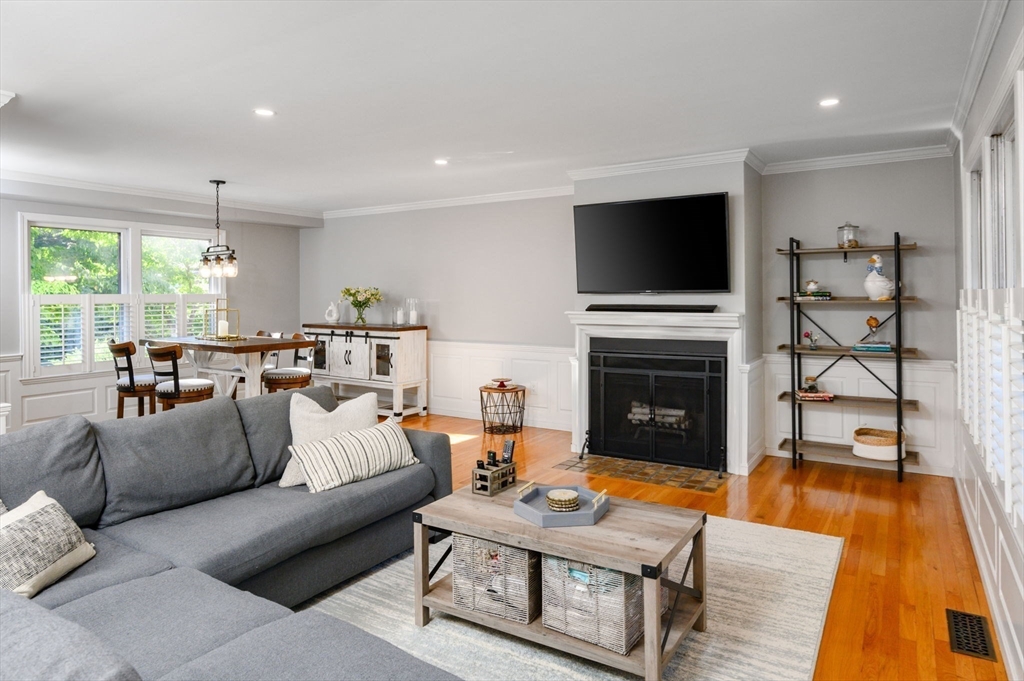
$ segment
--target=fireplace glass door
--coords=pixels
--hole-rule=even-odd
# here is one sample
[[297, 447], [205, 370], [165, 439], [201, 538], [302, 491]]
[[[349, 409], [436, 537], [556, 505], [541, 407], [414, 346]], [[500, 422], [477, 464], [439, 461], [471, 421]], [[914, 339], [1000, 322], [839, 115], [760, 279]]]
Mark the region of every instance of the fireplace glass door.
[[592, 352], [590, 356], [590, 452], [633, 459], [703, 468], [720, 469], [724, 466], [724, 358], [663, 356]]

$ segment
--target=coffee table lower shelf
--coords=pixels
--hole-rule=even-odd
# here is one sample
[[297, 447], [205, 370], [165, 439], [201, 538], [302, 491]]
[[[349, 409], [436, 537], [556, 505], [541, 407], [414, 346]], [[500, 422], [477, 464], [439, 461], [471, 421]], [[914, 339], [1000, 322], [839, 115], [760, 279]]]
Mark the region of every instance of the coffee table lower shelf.
[[[544, 627], [540, 615], [529, 624], [523, 624], [485, 613], [459, 608], [453, 604], [452, 578], [450, 574], [430, 585], [430, 591], [423, 596], [422, 605], [502, 632], [637, 675], [645, 677], [645, 641], [643, 636], [627, 655], [622, 655], [590, 643]], [[673, 620], [669, 623], [669, 612], [662, 617], [662, 629], [669, 628], [670, 633], [662, 654], [661, 667], [666, 664], [704, 611], [704, 603], [689, 595], [680, 593]], [[669, 595], [670, 604], [673, 597]]]

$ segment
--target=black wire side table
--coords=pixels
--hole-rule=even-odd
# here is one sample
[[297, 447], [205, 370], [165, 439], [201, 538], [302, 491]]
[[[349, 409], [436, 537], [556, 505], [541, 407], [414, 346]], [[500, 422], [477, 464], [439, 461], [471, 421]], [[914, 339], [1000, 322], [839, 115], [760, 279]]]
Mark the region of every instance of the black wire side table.
[[506, 388], [498, 388], [483, 386], [480, 390], [480, 398], [482, 419], [485, 433], [490, 434], [506, 434], [522, 432], [525, 408], [525, 388], [521, 386]]

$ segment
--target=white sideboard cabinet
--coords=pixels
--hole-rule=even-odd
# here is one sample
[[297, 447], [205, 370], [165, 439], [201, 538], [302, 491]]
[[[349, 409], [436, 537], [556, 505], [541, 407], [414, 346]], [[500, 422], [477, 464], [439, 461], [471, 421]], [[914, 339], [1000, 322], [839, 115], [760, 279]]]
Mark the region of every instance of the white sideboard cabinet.
[[[427, 415], [427, 327], [404, 325], [360, 325], [316, 323], [303, 325], [304, 333], [317, 341], [312, 357], [312, 377], [315, 384], [330, 384], [337, 394], [340, 387], [364, 388], [386, 393], [378, 398], [379, 413], [400, 420], [406, 415]], [[415, 404], [405, 405], [405, 390], [416, 389]], [[386, 396], [387, 391], [391, 393], [389, 403]]]

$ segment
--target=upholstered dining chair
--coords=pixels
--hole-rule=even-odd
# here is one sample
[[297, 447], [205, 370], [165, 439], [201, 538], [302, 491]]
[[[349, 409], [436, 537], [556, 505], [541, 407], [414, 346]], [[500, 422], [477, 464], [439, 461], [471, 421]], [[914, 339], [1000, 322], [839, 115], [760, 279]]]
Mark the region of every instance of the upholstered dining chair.
[[[155, 391], [158, 401], [165, 411], [173, 409], [175, 405], [202, 401], [212, 398], [214, 393], [214, 382], [209, 379], [198, 378], [184, 379], [179, 376], [178, 360], [182, 358], [183, 352], [180, 344], [160, 347], [146, 346], [153, 370], [153, 375], [157, 383]], [[158, 369], [158, 365], [168, 368]]]
[[[264, 385], [270, 394], [279, 390], [285, 390], [308, 387], [311, 382], [310, 355], [311, 349], [301, 350], [297, 348], [294, 352], [293, 367], [279, 367], [265, 370], [263, 374]], [[290, 338], [294, 340], [306, 340], [306, 335], [299, 333], [295, 333]], [[300, 362], [304, 362], [307, 366], [300, 366]]]
[[117, 418], [121, 419], [124, 415], [124, 402], [126, 398], [138, 398], [138, 416], [143, 416], [145, 412], [145, 403], [148, 398], [149, 406], [149, 413], [153, 414], [156, 410], [156, 400], [155, 396], [156, 380], [153, 374], [149, 373], [138, 374], [134, 372], [133, 358], [136, 353], [136, 346], [132, 341], [118, 342], [114, 339], [110, 339], [107, 344], [114, 362], [114, 366], [117, 377], [115, 384], [118, 396], [117, 407]]

